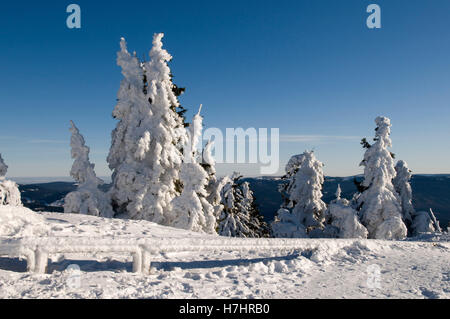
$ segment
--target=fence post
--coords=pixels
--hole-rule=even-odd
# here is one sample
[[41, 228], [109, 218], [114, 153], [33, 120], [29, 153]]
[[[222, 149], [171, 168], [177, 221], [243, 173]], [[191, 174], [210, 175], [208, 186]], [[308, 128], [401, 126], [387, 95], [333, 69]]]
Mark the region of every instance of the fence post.
[[151, 259], [151, 255], [149, 251], [147, 249], [143, 248], [142, 251], [142, 257], [143, 255], [142, 264], [142, 273], [144, 274], [148, 274], [150, 273]]
[[48, 253], [41, 247], [37, 247], [35, 254], [35, 268], [34, 270], [36, 273], [45, 274], [48, 262]]
[[27, 272], [34, 272], [36, 267], [36, 256], [35, 251], [34, 251], [31, 249], [25, 249], [24, 252], [27, 262]]
[[133, 272], [136, 273], [140, 273], [142, 270], [142, 251], [140, 247], [139, 246], [133, 254]]

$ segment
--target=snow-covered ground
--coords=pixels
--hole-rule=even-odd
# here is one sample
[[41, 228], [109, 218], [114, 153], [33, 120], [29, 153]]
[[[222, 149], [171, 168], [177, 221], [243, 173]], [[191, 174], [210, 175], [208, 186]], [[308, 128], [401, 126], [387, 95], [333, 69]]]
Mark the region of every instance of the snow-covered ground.
[[[247, 252], [232, 251], [206, 252], [176, 252], [163, 254], [153, 257], [150, 275], [131, 273], [131, 256], [117, 254], [111, 255], [83, 255], [69, 254], [62, 256], [51, 255], [47, 274], [26, 273], [26, 261], [0, 255], [0, 298], [314, 298], [450, 298], [450, 244], [448, 234], [437, 235], [427, 235], [408, 241], [344, 240], [322, 239], [317, 250], [295, 250], [288, 252], [255, 249]], [[82, 215], [51, 213], [36, 214], [24, 208], [9, 210], [3, 206], [0, 210], [0, 236], [17, 237], [34, 235], [43, 236], [85, 236], [167, 238], [188, 238], [206, 242], [215, 237], [157, 225], [149, 222], [102, 218]], [[68, 267], [75, 264], [82, 268], [79, 275]]]

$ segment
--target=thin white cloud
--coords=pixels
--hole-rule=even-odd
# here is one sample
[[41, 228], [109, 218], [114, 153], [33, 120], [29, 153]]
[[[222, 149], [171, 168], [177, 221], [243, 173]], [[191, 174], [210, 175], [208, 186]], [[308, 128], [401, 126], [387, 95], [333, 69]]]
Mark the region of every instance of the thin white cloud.
[[280, 142], [327, 142], [339, 140], [358, 140], [362, 138], [358, 136], [344, 136], [322, 135], [280, 135]]
[[17, 138], [18, 137], [10, 136], [0, 136], [0, 140], [16, 140]]
[[33, 139], [28, 141], [28, 142], [34, 144], [58, 144], [67, 143], [69, 142], [61, 140], [45, 139]]
[[[292, 142], [299, 143], [306, 143], [311, 142], [320, 143], [337, 141], [348, 140], [352, 140], [357, 141], [362, 140], [360, 136], [331, 135], [293, 135], [279, 134], [279, 142], [292, 143]], [[245, 142], [266, 142], [271, 140], [271, 136], [259, 136], [257, 130], [255, 136], [245, 136]], [[224, 142], [232, 142], [236, 140], [236, 136], [226, 136], [226, 133], [224, 132], [222, 137]], [[269, 132], [270, 135], [270, 129]]]

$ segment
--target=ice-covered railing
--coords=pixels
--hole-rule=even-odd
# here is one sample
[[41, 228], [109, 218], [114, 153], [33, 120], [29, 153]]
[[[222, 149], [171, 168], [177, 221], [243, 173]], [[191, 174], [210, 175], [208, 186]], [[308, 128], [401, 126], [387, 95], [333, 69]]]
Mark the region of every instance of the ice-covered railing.
[[28, 271], [39, 273], [45, 273], [47, 266], [49, 254], [80, 253], [123, 253], [130, 254], [133, 258], [133, 272], [148, 273], [152, 259], [156, 258], [159, 254], [171, 252], [202, 252], [207, 251], [211, 252], [252, 251], [272, 251], [276, 253], [293, 251], [300, 252], [310, 251], [313, 259], [321, 259], [324, 254], [331, 255], [341, 249], [356, 244], [362, 247], [382, 247], [381, 241], [387, 245], [387, 241], [379, 240], [343, 239], [298, 239], [250, 238], [246, 239], [217, 237], [205, 238], [176, 238], [152, 239], [141, 237], [110, 237], [25, 237], [17, 239], [0, 238], [0, 255], [18, 256], [27, 258]]
[[110, 237], [106, 238], [80, 237], [26, 237], [18, 239], [4, 239], [0, 238], [0, 255], [7, 255], [13, 257], [25, 257], [27, 261], [27, 270], [32, 272], [41, 273], [45, 273], [48, 262], [48, 258], [50, 254], [68, 253], [125, 253], [130, 254], [133, 258], [133, 272], [142, 272], [142, 248], [133, 239], [129, 239], [116, 240]]
[[[0, 238], [0, 256], [4, 255], [14, 257], [25, 257], [27, 261], [27, 271], [35, 271], [35, 267], [36, 261], [35, 257], [36, 255], [36, 251], [24, 245], [18, 239], [10, 240], [5, 240]], [[45, 272], [45, 267], [44, 270]]]

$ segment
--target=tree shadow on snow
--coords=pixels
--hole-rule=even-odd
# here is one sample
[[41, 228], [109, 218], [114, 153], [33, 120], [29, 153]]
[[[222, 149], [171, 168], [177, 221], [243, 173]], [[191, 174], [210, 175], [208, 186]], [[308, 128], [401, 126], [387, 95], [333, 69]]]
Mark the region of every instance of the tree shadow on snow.
[[[123, 262], [115, 260], [100, 261], [90, 260], [77, 260], [66, 259], [56, 262], [48, 261], [48, 265], [46, 273], [51, 273], [55, 271], [59, 271], [61, 272], [67, 269], [71, 265], [78, 265], [81, 271], [87, 272], [104, 271], [125, 271], [132, 272], [132, 262]], [[18, 258], [0, 257], [0, 270], [3, 270], [17, 272], [27, 272], [27, 261], [23, 259]]]
[[273, 261], [283, 261], [295, 259], [301, 256], [307, 257], [308, 253], [304, 254], [295, 253], [284, 256], [272, 257], [266, 257], [246, 259], [242, 258], [238, 259], [214, 260], [208, 260], [186, 261], [187, 262], [179, 261], [158, 262], [156, 261], [151, 263], [151, 267], [160, 270], [170, 271], [174, 268], [180, 268], [184, 270], [200, 269], [215, 268], [219, 268], [231, 266], [248, 266], [252, 264], [261, 262], [265, 263]]
[[55, 271], [61, 272], [65, 270], [72, 265], [77, 265], [81, 271], [85, 272], [108, 271], [116, 271], [121, 272], [125, 271], [130, 272], [132, 271], [132, 262], [126, 262], [115, 260], [98, 261], [94, 260], [80, 260], [65, 259], [56, 262], [52, 262], [49, 260], [47, 271], [47, 273], [51, 273]]
[[18, 258], [0, 257], [0, 269], [2, 270], [18, 272], [26, 272], [27, 270], [27, 264], [26, 260]]
[[[265, 263], [273, 261], [285, 261], [295, 259], [301, 256], [309, 258], [311, 253], [309, 250], [301, 253], [293, 253], [285, 256], [253, 258], [249, 259], [242, 258], [236, 259], [232, 259], [180, 261], [151, 261], [151, 267], [159, 270], [170, 271], [175, 268], [179, 268], [185, 270], [199, 269], [218, 268], [233, 266], [248, 266], [252, 264], [261, 262]], [[72, 265], [76, 265], [84, 272], [108, 271], [125, 272], [132, 272], [132, 261], [121, 261], [110, 259], [102, 261], [90, 260], [78, 260], [64, 258], [58, 261], [48, 261], [48, 267], [46, 273], [51, 273], [55, 271], [62, 272]], [[17, 272], [27, 272], [27, 265], [26, 261], [18, 258], [8, 258], [0, 257], [0, 269]]]

